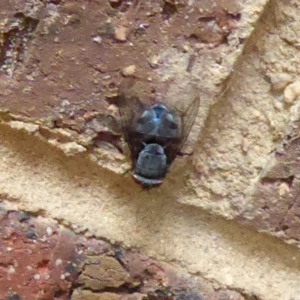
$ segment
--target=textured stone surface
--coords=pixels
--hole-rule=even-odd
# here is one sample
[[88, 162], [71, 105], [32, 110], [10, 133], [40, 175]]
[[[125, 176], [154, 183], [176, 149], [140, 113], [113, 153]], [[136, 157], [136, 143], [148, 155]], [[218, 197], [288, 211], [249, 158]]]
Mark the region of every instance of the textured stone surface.
[[[97, 300], [110, 299], [128, 300], [165, 299], [225, 299], [241, 300], [245, 298], [242, 295], [233, 291], [224, 291], [217, 289], [208, 281], [197, 278], [190, 278], [183, 270], [173, 268], [170, 264], [158, 262], [137, 252], [127, 251], [109, 244], [100, 240], [84, 238], [61, 226], [56, 222], [40, 217], [36, 218], [22, 212], [17, 212], [1, 210], [0, 223], [1, 266], [0, 271], [0, 299], [71, 299], [93, 299]], [[113, 292], [107, 292], [110, 288]]]
[[[3, 242], [3, 268], [0, 260], [5, 297], [17, 297], [21, 291], [31, 299], [44, 289], [45, 297], [67, 297], [68, 293], [75, 299], [144, 299], [174, 299], [280, 299], [295, 300], [299, 298], [299, 168], [299, 47], [298, 34], [300, 26], [298, 1], [215, 1], [154, 1], [25, 1], [0, 1], [0, 205], [10, 213], [3, 212]], [[118, 111], [112, 100], [122, 78], [131, 76], [138, 78], [140, 97], [166, 101], [169, 105], [191, 99], [190, 85], [198, 87], [201, 101], [199, 113], [183, 153], [193, 155], [177, 157], [162, 187], [149, 191], [142, 191], [129, 176], [130, 165], [118, 126]], [[53, 258], [60, 254], [63, 262], [80, 262], [74, 278], [55, 265]], [[13, 211], [23, 210], [45, 218], [17, 221]], [[15, 277], [17, 268], [23, 268], [26, 260], [35, 268], [24, 271], [24, 278]], [[136, 251], [129, 252], [125, 249], [139, 249], [148, 263], [151, 256], [156, 262], [144, 265]], [[49, 273], [54, 280], [42, 279]], [[113, 247], [122, 244], [120, 253]], [[28, 255], [33, 250], [41, 256]], [[169, 271], [170, 264], [174, 265], [174, 271]]]
[[[189, 95], [189, 88], [191, 84], [198, 87], [201, 92], [201, 110], [191, 140], [195, 141], [211, 107], [218, 99], [218, 95], [226, 87], [224, 83], [232, 73], [234, 63], [244, 47], [244, 43], [254, 29], [250, 26], [259, 16], [260, 11], [248, 10], [249, 4], [236, 1], [218, 1], [213, 5], [208, 1], [157, 1], [153, 3], [146, 1], [137, 1], [133, 3], [126, 1], [112, 3], [107, 0], [100, 1], [52, 1], [43, 3], [15, 1], [11, 1], [11, 5], [3, 5], [2, 16], [2, 62], [0, 59], [2, 82], [0, 108], [11, 113], [4, 116], [22, 121], [25, 130], [29, 129], [26, 123], [30, 120], [40, 126], [33, 133], [43, 138], [69, 155], [85, 152], [89, 153], [92, 160], [99, 163], [103, 167], [122, 174], [130, 168], [119, 153], [121, 149], [119, 129], [112, 118], [116, 118], [116, 111], [107, 100], [115, 94], [122, 76], [133, 75], [141, 79], [142, 96], [164, 101], [186, 101], [194, 95]], [[253, 6], [261, 7], [266, 0], [256, 0]], [[9, 123], [12, 127], [17, 124]]]
[[[214, 60], [221, 56], [220, 50], [208, 50], [208, 44], [212, 48], [222, 45], [223, 55], [237, 50], [226, 45], [231, 32], [237, 27], [242, 9], [238, 1], [217, 1], [215, 7], [208, 1], [199, 2], [176, 1], [157, 1], [153, 3], [146, 1], [138, 1], [134, 3], [120, 1], [114, 4], [106, 0], [98, 1], [66, 1], [38, 3], [32, 0], [26, 2], [14, 1], [8, 6], [3, 3], [2, 14], [2, 24], [4, 33], [2, 62], [3, 76], [9, 83], [9, 87], [1, 93], [6, 96], [1, 99], [2, 107], [8, 108], [12, 113], [30, 117], [50, 117], [61, 112], [67, 120], [64, 126], [72, 128], [67, 119], [72, 113], [72, 119], [79, 117], [82, 109], [87, 110], [107, 111], [107, 104], [104, 100], [104, 95], [118, 83], [121, 70], [132, 65], [136, 66], [136, 74], [145, 79], [149, 77], [172, 76], [182, 70], [165, 70], [174, 59], [186, 63], [190, 53], [194, 50], [200, 53], [199, 60], [212, 65]], [[149, 61], [154, 57], [158, 57], [158, 72], [153, 72]], [[226, 63], [222, 62], [219, 68], [227, 68]], [[79, 120], [74, 126], [80, 127]]]
[[8, 299], [19, 296], [19, 299], [67, 299], [71, 283], [76, 278], [79, 260], [78, 248], [79, 244], [75, 245], [78, 240], [72, 232], [64, 230], [58, 226], [56, 222], [39, 218], [31, 218], [24, 213], [10, 212], [1, 211], [0, 222], [0, 245], [1, 249], [0, 254], [0, 299]]
[[300, 204], [299, 199], [299, 148], [300, 142], [298, 137], [293, 138], [289, 136], [287, 141], [282, 146], [282, 148], [275, 152], [270, 159], [269, 166], [262, 175], [254, 195], [253, 196], [253, 203], [251, 208], [246, 209], [242, 217], [243, 223], [254, 225], [258, 230], [268, 232], [291, 243], [294, 243], [299, 246], [300, 235], [299, 234], [300, 225], [299, 220], [299, 208]]
[[0, 134], [1, 147], [0, 174], [1, 206], [9, 210], [21, 209], [58, 220], [65, 226], [70, 227], [75, 233], [88, 237], [103, 237], [113, 243], [121, 243], [126, 248], [138, 249], [145, 255], [170, 264], [189, 275], [192, 282], [195, 277], [213, 282], [213, 288], [219, 291], [240, 291], [247, 297], [253, 295], [262, 299], [291, 299], [299, 294], [300, 256], [298, 249], [283, 243], [278, 239], [258, 233], [232, 221], [208, 214], [200, 209], [174, 202], [175, 184], [170, 190], [166, 184], [162, 188], [145, 193], [140, 191], [138, 196], [128, 193], [129, 186], [133, 190], [136, 186], [131, 178], [123, 178], [104, 171], [83, 157], [67, 157], [63, 154], [50, 148], [48, 144], [21, 132], [16, 132], [8, 127], [2, 127]]
[[94, 290], [101, 290], [107, 287], [110, 288], [117, 288], [127, 283], [127, 281], [131, 281], [129, 275], [118, 262], [114, 259], [110, 257], [102, 257], [100, 258], [96, 257], [91, 257], [87, 262], [86, 260], [84, 270], [79, 278], [79, 282], [86, 288]]

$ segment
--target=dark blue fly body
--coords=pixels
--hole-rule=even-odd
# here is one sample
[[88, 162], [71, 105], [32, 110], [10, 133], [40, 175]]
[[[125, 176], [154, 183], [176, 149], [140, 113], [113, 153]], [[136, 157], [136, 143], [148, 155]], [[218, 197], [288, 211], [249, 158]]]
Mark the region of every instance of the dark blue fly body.
[[125, 92], [135, 84], [131, 81], [126, 80], [121, 83], [119, 91], [118, 102], [123, 132], [127, 143], [130, 149], [132, 159], [134, 178], [144, 188], [149, 188], [160, 185], [163, 181], [167, 173], [169, 167], [175, 158], [178, 152], [185, 142], [193, 124], [199, 108], [199, 98], [195, 97], [191, 103], [185, 111], [181, 113], [175, 110], [171, 110], [161, 103], [157, 103], [153, 105], [147, 105], [141, 102], [139, 98], [134, 96], [128, 96]]
[[135, 127], [137, 131], [143, 134], [148, 135], [152, 137], [162, 137], [169, 138], [167, 137], [173, 138], [177, 136], [178, 132], [178, 126], [174, 117], [166, 107], [162, 104], [155, 104], [145, 110], [142, 114], [138, 119]]

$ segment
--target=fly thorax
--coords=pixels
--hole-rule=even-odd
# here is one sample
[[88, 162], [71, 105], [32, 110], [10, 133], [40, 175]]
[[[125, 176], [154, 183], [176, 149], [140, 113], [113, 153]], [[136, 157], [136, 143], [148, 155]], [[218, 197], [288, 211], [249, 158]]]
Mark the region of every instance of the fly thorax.
[[137, 120], [135, 129], [139, 132], [144, 134], [153, 135], [157, 134], [158, 121], [155, 111], [151, 108], [147, 110], [143, 112], [143, 113]]
[[163, 115], [162, 115], [160, 120], [160, 124], [158, 128], [158, 134], [159, 136], [170, 137], [172, 138], [178, 136], [178, 126], [177, 122], [174, 117], [171, 113], [167, 113]]
[[156, 104], [152, 106], [152, 110], [153, 110], [157, 118], [160, 119], [162, 115], [163, 115], [169, 112], [169, 110], [162, 104]]
[[149, 136], [164, 137], [170, 137], [172, 138], [178, 136], [178, 126], [177, 121], [172, 113], [162, 104], [155, 104], [150, 108], [144, 111], [140, 117], [136, 120], [136, 126], [135, 130], [140, 133], [145, 134]]

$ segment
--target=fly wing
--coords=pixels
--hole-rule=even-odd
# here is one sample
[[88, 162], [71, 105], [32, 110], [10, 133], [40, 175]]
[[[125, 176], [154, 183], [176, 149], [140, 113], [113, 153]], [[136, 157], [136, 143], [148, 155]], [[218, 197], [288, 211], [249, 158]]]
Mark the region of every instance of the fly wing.
[[167, 155], [167, 161], [169, 165], [170, 165], [175, 158], [179, 151], [185, 143], [188, 136], [194, 123], [196, 117], [198, 113], [200, 101], [198, 94], [193, 100], [186, 110], [179, 116], [180, 122], [178, 130], [178, 134], [177, 137], [171, 138], [169, 138], [165, 146], [165, 152]]
[[133, 127], [133, 122], [137, 113], [142, 111], [144, 108], [144, 104], [140, 100], [138, 96], [134, 91], [134, 86], [135, 84], [133, 79], [126, 79], [121, 82], [117, 99], [117, 105], [119, 109], [122, 130], [126, 141], [130, 149], [131, 154], [134, 162], [135, 158], [137, 158], [139, 152], [142, 146], [141, 139], [136, 133]]

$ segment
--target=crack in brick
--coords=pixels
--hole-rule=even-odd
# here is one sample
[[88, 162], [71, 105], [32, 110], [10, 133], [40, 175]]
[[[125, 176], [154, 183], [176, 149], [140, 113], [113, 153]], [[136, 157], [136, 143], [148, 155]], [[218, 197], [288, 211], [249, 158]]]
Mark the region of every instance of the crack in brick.
[[14, 19], [11, 20], [11, 24], [6, 24], [7, 29], [3, 34], [3, 39], [1, 44], [0, 59], [0, 70], [5, 72], [12, 76], [17, 64], [23, 61], [26, 50], [26, 45], [31, 35], [35, 30], [39, 22], [39, 20], [33, 18], [25, 15], [23, 12], [19, 12], [14, 15]]

